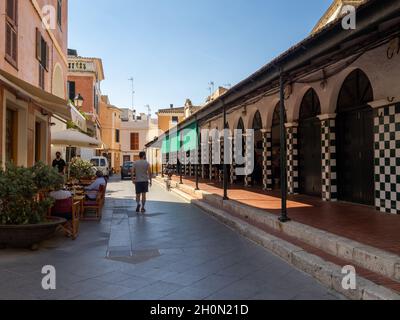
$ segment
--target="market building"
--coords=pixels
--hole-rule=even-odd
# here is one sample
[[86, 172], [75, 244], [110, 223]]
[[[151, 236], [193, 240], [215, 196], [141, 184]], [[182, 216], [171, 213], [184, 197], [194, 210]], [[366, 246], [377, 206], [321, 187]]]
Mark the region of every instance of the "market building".
[[[308, 37], [291, 48], [197, 112], [157, 139], [153, 145], [168, 141], [170, 133], [175, 130], [182, 132], [185, 128], [214, 129], [228, 129], [254, 130], [254, 150], [255, 168], [250, 176], [237, 176], [235, 163], [225, 167], [228, 172], [228, 187], [235, 185], [263, 189], [267, 191], [279, 190], [282, 184], [281, 173], [283, 169], [288, 194], [301, 194], [319, 198], [328, 201], [339, 201], [374, 207], [379, 211], [394, 214], [400, 214], [400, 88], [396, 85], [400, 80], [400, 42], [399, 25], [400, 3], [396, 1], [370, 1], [335, 1]], [[356, 6], [357, 28], [348, 30], [343, 28], [342, 21], [345, 14], [340, 8], [349, 3]], [[190, 173], [197, 170], [198, 176], [212, 180], [221, 179], [220, 175], [214, 174], [220, 167], [203, 163], [199, 165], [191, 164]], [[164, 160], [176, 156], [178, 151], [163, 147]], [[286, 148], [281, 151], [281, 132], [284, 138]], [[283, 133], [280, 129], [282, 115], [285, 129]], [[286, 161], [280, 162], [282, 152], [286, 153]], [[223, 143], [221, 138], [221, 149], [223, 158]]]
[[0, 2], [0, 58], [0, 161], [2, 165], [11, 161], [20, 166], [31, 166], [40, 160], [48, 164], [51, 160], [51, 128], [55, 125], [55, 121], [65, 122], [71, 119], [71, 113], [66, 94], [67, 72], [68, 1], [46, 0], [9, 0]]

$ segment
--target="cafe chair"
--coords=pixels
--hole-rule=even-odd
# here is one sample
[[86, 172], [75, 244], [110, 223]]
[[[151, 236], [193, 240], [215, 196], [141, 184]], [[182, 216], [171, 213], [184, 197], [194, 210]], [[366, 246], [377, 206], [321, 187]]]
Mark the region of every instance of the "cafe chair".
[[[99, 191], [97, 191], [96, 200], [85, 200], [83, 204], [83, 210], [84, 212], [82, 220], [87, 221], [100, 221], [102, 218], [102, 210], [104, 205], [105, 193], [105, 186], [101, 185], [99, 189]], [[84, 214], [88, 211], [94, 211], [96, 215], [92, 218]]]
[[58, 217], [63, 218], [68, 221], [62, 225], [62, 229], [67, 237], [70, 237], [73, 241], [78, 237], [80, 222], [80, 216], [81, 206], [80, 201], [74, 202], [72, 198], [61, 200], [56, 200], [54, 205], [51, 210], [51, 217]]

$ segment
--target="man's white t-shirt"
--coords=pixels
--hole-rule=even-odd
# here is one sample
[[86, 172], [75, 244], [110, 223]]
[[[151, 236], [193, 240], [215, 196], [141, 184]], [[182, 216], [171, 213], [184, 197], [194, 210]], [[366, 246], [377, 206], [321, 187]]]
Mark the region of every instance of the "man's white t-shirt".
[[134, 162], [132, 170], [134, 170], [135, 175], [136, 177], [135, 181], [138, 182], [148, 182], [150, 177], [149, 176], [148, 171], [149, 173], [150, 164], [145, 160], [139, 160]]

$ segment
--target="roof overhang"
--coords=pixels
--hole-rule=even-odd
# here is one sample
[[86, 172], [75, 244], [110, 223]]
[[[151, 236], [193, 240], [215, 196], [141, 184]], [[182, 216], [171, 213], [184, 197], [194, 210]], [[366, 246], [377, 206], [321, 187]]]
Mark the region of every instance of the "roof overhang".
[[71, 120], [71, 112], [70, 107], [67, 100], [63, 99], [32, 85], [27, 82], [12, 75], [3, 70], [0, 70], [0, 82], [13, 91], [19, 96], [27, 100], [28, 101], [32, 101], [44, 109], [48, 111], [53, 114], [58, 116], [65, 120]]
[[[354, 30], [344, 30], [339, 20], [327, 26], [315, 34], [311, 35], [291, 48], [286, 51], [275, 59], [233, 87], [222, 96], [211, 102], [206, 106], [195, 114], [182, 121], [178, 126], [178, 130], [187, 127], [197, 120], [201, 123], [206, 120], [217, 114], [221, 114], [224, 105], [228, 110], [234, 107], [268, 87], [278, 87], [281, 73], [286, 75], [297, 72], [300, 70], [313, 67], [317, 60], [320, 64], [322, 60], [329, 61], [337, 57], [339, 53], [347, 56], [351, 54], [351, 49], [361, 47], [366, 37], [378, 37], [381, 33], [398, 31], [400, 12], [400, 1], [396, 0], [369, 0], [358, 7], [357, 22], [357, 28]], [[395, 25], [389, 22], [395, 19]]]

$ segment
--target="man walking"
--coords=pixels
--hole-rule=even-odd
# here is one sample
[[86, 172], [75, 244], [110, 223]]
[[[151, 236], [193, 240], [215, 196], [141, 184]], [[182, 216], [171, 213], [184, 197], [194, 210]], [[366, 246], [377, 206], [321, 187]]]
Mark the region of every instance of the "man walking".
[[145, 208], [146, 200], [146, 195], [149, 191], [149, 184], [152, 185], [152, 174], [149, 162], [146, 161], [146, 152], [140, 152], [139, 156], [140, 160], [134, 162], [132, 169], [132, 180], [135, 185], [137, 206], [136, 211], [138, 214], [140, 211], [145, 214], [146, 210]]

